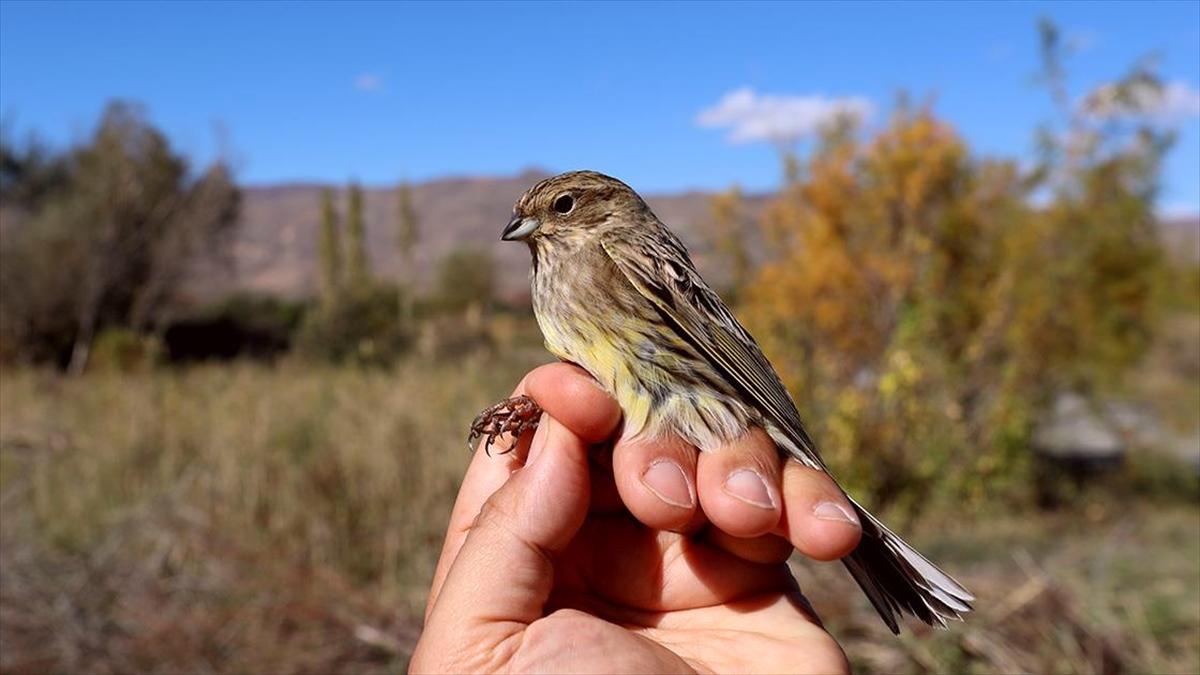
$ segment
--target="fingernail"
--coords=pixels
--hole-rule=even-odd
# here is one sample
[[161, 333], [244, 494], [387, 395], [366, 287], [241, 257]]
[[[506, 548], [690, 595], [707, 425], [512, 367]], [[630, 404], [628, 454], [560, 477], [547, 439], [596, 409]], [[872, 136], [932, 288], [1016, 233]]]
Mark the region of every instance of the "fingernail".
[[855, 525], [859, 525], [859, 521], [856, 515], [841, 504], [834, 502], [820, 502], [814, 507], [813, 512], [814, 516], [822, 520], [846, 522]]
[[739, 469], [728, 476], [724, 484], [723, 488], [726, 493], [746, 503], [765, 509], [773, 509], [776, 505], [771, 493], [764, 479], [755, 471], [748, 469]]
[[681, 467], [673, 461], [665, 459], [660, 459], [653, 462], [640, 478], [643, 484], [659, 498], [666, 503], [676, 507], [691, 508], [695, 502], [693, 491]]

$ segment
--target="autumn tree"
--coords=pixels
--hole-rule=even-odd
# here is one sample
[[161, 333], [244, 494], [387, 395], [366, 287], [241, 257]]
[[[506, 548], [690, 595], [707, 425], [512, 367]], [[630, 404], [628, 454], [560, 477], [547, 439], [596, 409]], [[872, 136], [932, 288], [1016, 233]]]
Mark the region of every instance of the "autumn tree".
[[[883, 503], [903, 496], [914, 501], [956, 457], [955, 446], [966, 443], [967, 429], [946, 427], [944, 412], [962, 408], [969, 397], [960, 386], [971, 366], [966, 349], [983, 327], [988, 282], [995, 276], [999, 212], [984, 206], [989, 197], [961, 139], [929, 111], [899, 107], [889, 127], [868, 143], [861, 142], [851, 120], [842, 120], [825, 130], [800, 180], [790, 185], [769, 209], [763, 224], [778, 256], [764, 267], [747, 291], [749, 315], [811, 418], [821, 425], [827, 455], [852, 469], [849, 474]], [[1001, 191], [997, 201], [1011, 198], [1008, 189]]]
[[745, 309], [750, 322], [823, 441], [825, 455], [876, 501], [917, 512], [938, 484], [959, 500], [1026, 486], [1029, 435], [1059, 392], [1110, 386], [1142, 355], [1152, 330], [1159, 249], [1153, 210], [1159, 166], [1170, 136], [1143, 122], [1126, 103], [1150, 100], [1154, 77], [1139, 69], [1087, 97], [1082, 108], [1071, 101], [1063, 126], [1043, 135], [1043, 159], [1033, 171], [1023, 173], [1014, 163], [975, 158], [959, 135], [929, 109], [899, 103], [887, 127], [869, 140], [847, 119], [828, 126], [803, 168], [769, 207], [761, 224], [773, 255], [746, 288]]
[[740, 188], [735, 186], [710, 198], [709, 202], [708, 237], [714, 252], [730, 265], [728, 289], [724, 289], [731, 302], [736, 302], [742, 289], [749, 279], [751, 268], [750, 238], [753, 227], [753, 220], [750, 214], [743, 194]]
[[1161, 242], [1154, 210], [1163, 158], [1175, 135], [1153, 115], [1164, 94], [1161, 82], [1147, 62], [1137, 63], [1119, 79], [1098, 87], [1076, 102], [1068, 93], [1064, 49], [1056, 26], [1044, 21], [1040, 27], [1042, 64], [1040, 80], [1056, 101], [1058, 115], [1038, 132], [1040, 159], [1030, 179], [1051, 203], [1039, 212], [1024, 234], [1019, 255], [1026, 268], [1039, 267], [1038, 286], [1032, 289], [1029, 275], [1018, 276], [1021, 298], [1033, 306], [1015, 317], [1013, 347], [1027, 351], [1031, 367], [1024, 378], [1054, 379], [1055, 386], [1087, 393], [1112, 386], [1126, 369], [1138, 361], [1149, 345], [1156, 317], [1153, 299], [1163, 271]]

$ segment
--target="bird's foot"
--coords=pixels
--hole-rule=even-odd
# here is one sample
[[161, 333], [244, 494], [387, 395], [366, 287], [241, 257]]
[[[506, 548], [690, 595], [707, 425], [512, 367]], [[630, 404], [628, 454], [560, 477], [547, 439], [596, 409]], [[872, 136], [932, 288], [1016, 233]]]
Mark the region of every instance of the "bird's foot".
[[523, 433], [536, 429], [543, 411], [540, 407], [530, 396], [522, 395], [504, 400], [485, 409], [472, 421], [468, 444], [472, 448], [477, 438], [485, 437], [484, 450], [490, 456], [490, 448], [499, 436], [507, 434], [512, 438], [512, 443], [499, 454], [506, 454], [512, 450]]

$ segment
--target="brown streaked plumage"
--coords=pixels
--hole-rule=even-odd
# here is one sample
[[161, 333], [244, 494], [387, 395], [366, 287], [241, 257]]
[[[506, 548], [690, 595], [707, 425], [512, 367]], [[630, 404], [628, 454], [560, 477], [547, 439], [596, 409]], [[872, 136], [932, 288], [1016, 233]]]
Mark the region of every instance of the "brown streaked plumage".
[[[796, 406], [758, 345], [696, 271], [683, 244], [662, 224], [636, 192], [622, 182], [594, 171], [561, 174], [532, 186], [518, 201], [503, 239], [527, 241], [533, 257], [531, 276], [534, 309], [548, 349], [559, 358], [581, 365], [618, 401], [625, 415], [626, 434], [674, 433], [706, 452], [742, 436], [752, 425], [764, 428], [783, 454], [818, 470], [828, 472], [802, 422]], [[855, 504], [864, 531], [860, 545], [843, 561], [890, 629], [898, 633], [897, 614], [908, 613], [934, 626], [969, 612], [972, 595], [894, 534], [868, 512]], [[488, 432], [478, 420], [473, 430]]]

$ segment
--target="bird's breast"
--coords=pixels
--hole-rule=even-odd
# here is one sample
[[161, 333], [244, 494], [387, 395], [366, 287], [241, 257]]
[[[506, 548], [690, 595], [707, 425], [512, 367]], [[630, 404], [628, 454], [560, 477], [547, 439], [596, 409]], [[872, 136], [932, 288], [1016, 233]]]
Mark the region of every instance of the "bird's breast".
[[713, 449], [742, 435], [753, 422], [753, 413], [739, 399], [729, 383], [673, 329], [667, 325], [654, 306], [637, 291], [605, 256], [603, 260], [565, 268], [560, 260], [540, 259], [532, 278], [534, 310], [548, 350], [557, 357], [585, 368], [624, 410], [624, 434], [658, 436], [670, 431], [704, 450]]

